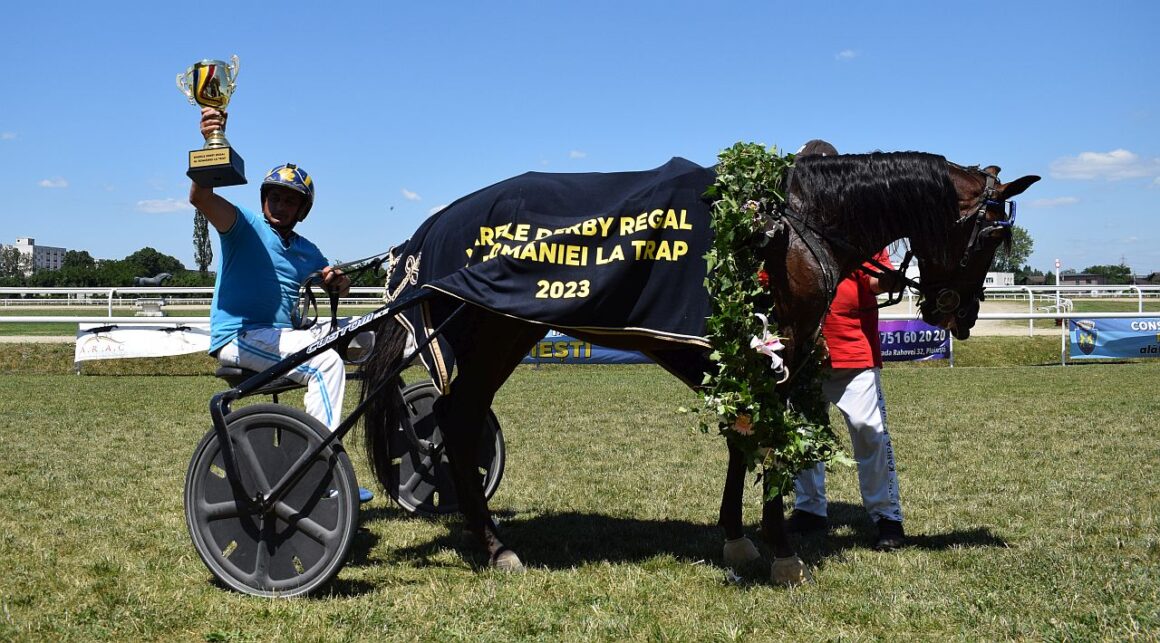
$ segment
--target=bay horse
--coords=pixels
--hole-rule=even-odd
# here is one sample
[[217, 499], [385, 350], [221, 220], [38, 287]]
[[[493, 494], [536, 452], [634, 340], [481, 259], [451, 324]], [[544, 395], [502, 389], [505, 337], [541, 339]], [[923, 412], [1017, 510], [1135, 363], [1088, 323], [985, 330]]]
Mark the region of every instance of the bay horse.
[[[527, 173], [460, 200], [432, 216], [400, 250], [386, 289], [388, 301], [415, 287], [435, 290], [435, 296], [422, 306], [422, 319], [390, 319], [364, 369], [363, 399], [380, 385], [401, 362], [408, 329], [422, 338], [438, 326], [439, 339], [423, 359], [443, 393], [434, 407], [465, 525], [487, 551], [492, 568], [522, 570], [521, 558], [504, 543], [487, 503], [475, 457], [494, 394], [549, 327], [560, 327], [574, 337], [606, 346], [642, 351], [695, 390], [712, 364], [706, 339], [642, 332], [636, 327], [609, 328], [544, 318], [527, 288], [555, 289], [557, 274], [537, 277], [587, 260], [587, 250], [560, 249], [560, 260], [551, 265], [534, 261], [549, 251], [543, 244], [562, 235], [578, 241], [618, 224], [631, 235], [643, 224], [657, 228], [686, 226], [685, 210], [663, 209], [612, 212], [607, 227], [603, 218], [544, 233], [550, 237], [536, 247], [530, 235], [538, 214], [572, 206], [599, 216], [608, 205], [607, 193], [631, 182], [619, 175], [596, 187], [585, 176]], [[935, 155], [912, 152], [804, 157], [797, 159], [785, 187], [786, 199], [776, 218], [766, 216], [764, 243], [753, 248], [763, 259], [773, 303], [769, 316], [777, 321], [791, 375], [817, 346], [821, 323], [838, 282], [891, 242], [906, 238], [920, 265], [921, 318], [965, 340], [977, 318], [983, 282], [997, 248], [1009, 238], [1012, 215], [1003, 206], [1040, 178], [1032, 175], [1001, 184], [996, 166], [964, 168]], [[742, 500], [746, 463], [743, 454], [731, 445], [718, 523], [725, 533], [724, 565], [737, 569], [766, 564], [742, 528]], [[376, 477], [389, 489], [389, 431], [398, 425], [402, 400], [391, 394], [371, 396], [365, 417], [365, 446]], [[795, 584], [808, 580], [809, 572], [793, 550], [784, 525], [781, 496], [764, 503], [761, 533], [774, 556], [770, 572], [774, 583]], [[581, 292], [588, 315], [608, 309], [637, 311], [640, 302], [658, 299], [641, 278], [625, 277], [602, 285], [611, 292]], [[479, 226], [484, 233], [457, 247], [423, 243], [423, 239], [455, 234], [466, 225], [454, 214], [505, 210], [516, 215], [511, 226]], [[681, 283], [669, 283], [660, 300], [705, 292], [703, 256], [690, 251], [684, 258], [697, 268]], [[698, 197], [713, 183], [713, 169], [681, 166], [683, 174], [702, 184]], [[524, 293], [533, 307], [503, 309], [503, 300]], [[794, 396], [794, 379], [776, 385], [779, 395]], [[486, 288], [472, 273], [483, 266], [492, 274]], [[455, 373], [435, 353], [452, 355]], [[650, 246], [633, 242], [640, 260]], [[493, 244], [504, 234], [511, 244], [498, 249]], [[652, 260], [663, 249], [654, 244]]]

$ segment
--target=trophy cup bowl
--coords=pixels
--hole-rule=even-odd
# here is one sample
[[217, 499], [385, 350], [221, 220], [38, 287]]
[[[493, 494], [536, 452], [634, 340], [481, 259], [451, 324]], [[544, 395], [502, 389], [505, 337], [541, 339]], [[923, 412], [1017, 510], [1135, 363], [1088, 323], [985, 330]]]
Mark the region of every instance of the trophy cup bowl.
[[[224, 112], [235, 89], [239, 66], [238, 55], [232, 55], [230, 63], [219, 60], [203, 59], [176, 76], [177, 87], [187, 98], [191, 104], [214, 108]], [[186, 174], [202, 187], [220, 187], [247, 183], [244, 174], [244, 161], [230, 146], [222, 130], [218, 129], [207, 135], [203, 149], [189, 152], [189, 169]]]

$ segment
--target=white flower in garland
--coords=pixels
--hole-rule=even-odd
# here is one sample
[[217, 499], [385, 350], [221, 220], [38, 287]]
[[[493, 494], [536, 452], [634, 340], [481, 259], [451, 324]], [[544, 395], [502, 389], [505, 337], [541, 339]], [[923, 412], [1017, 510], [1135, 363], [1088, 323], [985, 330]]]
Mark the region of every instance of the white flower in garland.
[[771, 359], [771, 369], [779, 378], [777, 384], [785, 382], [789, 376], [789, 370], [782, 357], [778, 352], [785, 348], [780, 337], [770, 332], [768, 319], [763, 313], [755, 313], [756, 317], [761, 320], [763, 327], [761, 337], [753, 336], [749, 346], [760, 354], [767, 356]]

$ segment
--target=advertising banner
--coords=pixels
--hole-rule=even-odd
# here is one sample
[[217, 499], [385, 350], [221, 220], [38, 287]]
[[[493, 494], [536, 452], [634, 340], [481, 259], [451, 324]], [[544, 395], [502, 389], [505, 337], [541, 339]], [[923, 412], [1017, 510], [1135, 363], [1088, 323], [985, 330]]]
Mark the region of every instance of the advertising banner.
[[547, 335], [533, 347], [529, 355], [524, 358], [523, 363], [528, 364], [552, 363], [571, 364], [638, 364], [651, 363], [650, 359], [640, 352], [613, 349], [586, 342], [555, 331], [550, 331]]
[[1069, 319], [1069, 359], [1160, 357], [1160, 318], [1101, 318], [1097, 319]]
[[133, 323], [104, 325], [89, 323], [79, 324], [76, 338], [74, 362], [79, 362], [88, 360], [169, 356], [208, 351], [210, 342], [209, 321], [205, 323], [185, 324], [149, 324]]
[[927, 324], [920, 320], [880, 320], [879, 325], [879, 334], [883, 361], [921, 361], [937, 359], [949, 359], [951, 355], [951, 339], [947, 330]]
[[[883, 361], [919, 361], [937, 359], [949, 359], [951, 355], [951, 339], [947, 330], [926, 324], [919, 320], [885, 320], [878, 322]], [[548, 363], [579, 364], [622, 364], [651, 363], [648, 357], [638, 352], [612, 349], [589, 343], [555, 331], [550, 331], [523, 360], [525, 364]]]

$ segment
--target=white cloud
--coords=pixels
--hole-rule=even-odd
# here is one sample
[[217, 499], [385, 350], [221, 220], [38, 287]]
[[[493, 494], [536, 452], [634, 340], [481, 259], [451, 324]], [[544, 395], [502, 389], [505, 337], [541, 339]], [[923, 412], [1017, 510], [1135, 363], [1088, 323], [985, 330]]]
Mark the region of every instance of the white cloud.
[[6, 132], [0, 132], [0, 140], [13, 140], [17, 138], [16, 133], [12, 132], [4, 131]]
[[1142, 159], [1136, 154], [1124, 149], [1116, 149], [1109, 152], [1083, 152], [1074, 157], [1065, 157], [1057, 159], [1049, 165], [1052, 178], [1084, 180], [1101, 179], [1112, 181], [1135, 178], [1160, 177], [1160, 158]]
[[38, 186], [43, 188], [58, 189], [67, 188], [69, 184], [67, 180], [61, 177], [55, 177], [51, 179], [44, 179], [38, 182]]
[[861, 55], [857, 51], [849, 49], [845, 49], [835, 54], [835, 59], [841, 61], [848, 61], [853, 59]]
[[1030, 207], [1046, 208], [1073, 205], [1079, 202], [1078, 197], [1067, 196], [1062, 197], [1046, 198], [1035, 199], [1029, 202]]
[[402, 196], [406, 199], [410, 201], [417, 201], [421, 200], [421, 196], [416, 193], [403, 188], [401, 191]]
[[141, 200], [136, 203], [136, 211], [152, 214], [159, 214], [179, 212], [193, 210], [193, 206], [186, 201], [172, 198], [156, 199]]
[[586, 157], [588, 153], [581, 151], [577, 150], [573, 150], [569, 152], [569, 159], [582, 159]]
[[428, 216], [433, 215], [445, 208], [449, 204], [441, 204], [428, 210]]

